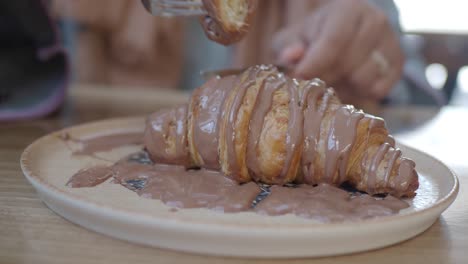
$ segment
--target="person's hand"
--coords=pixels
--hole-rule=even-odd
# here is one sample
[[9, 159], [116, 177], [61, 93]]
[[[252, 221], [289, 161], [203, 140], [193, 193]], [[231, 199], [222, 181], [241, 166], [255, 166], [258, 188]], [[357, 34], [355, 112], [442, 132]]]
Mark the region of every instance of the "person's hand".
[[284, 29], [276, 34], [273, 41], [273, 49], [277, 56], [277, 63], [284, 65], [294, 65], [293, 75], [300, 78], [307, 79], [319, 77], [331, 85], [336, 85], [350, 90], [346, 93], [351, 93], [377, 100], [385, 97], [401, 75], [404, 59], [397, 34], [393, 30], [384, 12], [377, 7], [365, 0], [330, 0], [325, 2], [299, 24]]

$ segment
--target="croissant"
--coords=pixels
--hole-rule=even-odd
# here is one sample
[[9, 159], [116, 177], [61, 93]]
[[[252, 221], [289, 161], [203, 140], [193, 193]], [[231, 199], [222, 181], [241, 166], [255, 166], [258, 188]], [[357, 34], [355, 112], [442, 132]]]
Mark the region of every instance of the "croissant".
[[160, 111], [148, 116], [144, 137], [144, 144], [152, 159], [158, 163], [183, 165], [188, 168], [203, 168], [222, 171], [225, 175], [241, 183], [252, 181], [282, 185], [288, 183], [308, 184], [312, 185], [326, 183], [338, 186], [346, 182], [358, 190], [372, 194], [389, 194], [399, 197], [413, 197], [419, 185], [415, 164], [412, 160], [402, 157], [401, 151], [395, 147], [395, 142], [389, 134], [383, 119], [365, 113], [349, 105], [341, 104], [333, 89], [326, 87], [325, 83], [317, 79], [307, 81], [292, 79], [282, 74], [273, 66], [258, 65], [250, 68], [238, 76], [229, 76], [221, 78], [213, 78], [194, 91], [188, 104], [175, 108]]
[[221, 0], [202, 0], [204, 6], [207, 11], [207, 15], [200, 19], [205, 33], [208, 38], [223, 45], [229, 45], [240, 40], [247, 33], [250, 26], [250, 23], [257, 6], [257, 0], [231, 0], [227, 1]]

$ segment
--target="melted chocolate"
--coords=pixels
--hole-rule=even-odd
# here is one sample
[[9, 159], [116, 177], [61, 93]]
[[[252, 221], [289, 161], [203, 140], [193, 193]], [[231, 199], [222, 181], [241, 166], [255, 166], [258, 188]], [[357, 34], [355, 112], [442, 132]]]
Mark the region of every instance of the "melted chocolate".
[[129, 133], [120, 133], [105, 135], [97, 136], [85, 139], [80, 139], [72, 138], [69, 134], [65, 133], [60, 136], [61, 139], [65, 141], [71, 141], [80, 144], [80, 149], [73, 152], [74, 155], [92, 155], [98, 152], [108, 151], [122, 146], [129, 145], [139, 145], [143, 144], [143, 134], [139, 132], [133, 132]]
[[[346, 170], [350, 153], [356, 137], [358, 122], [364, 117], [364, 113], [362, 111], [358, 111], [350, 106], [341, 106], [335, 113], [333, 123], [329, 131], [327, 139], [325, 170], [325, 182], [341, 185], [346, 179]], [[335, 177], [335, 171], [338, 178], [337, 180]]]
[[207, 170], [203, 169], [199, 170], [186, 170], [183, 166], [165, 165], [151, 165], [125, 162], [121, 162], [109, 167], [95, 167], [85, 170], [79, 172], [72, 177], [66, 185], [74, 188], [93, 187], [103, 182], [113, 176], [113, 182], [120, 184], [145, 198], [158, 199], [170, 207], [181, 208], [206, 208], [223, 212], [237, 212], [250, 210], [252, 202], [259, 193], [261, 189], [255, 183], [251, 182], [246, 184], [240, 185], [235, 181], [226, 177], [220, 172]]
[[[316, 184], [315, 177], [315, 170], [314, 165], [317, 148], [317, 145], [320, 128], [324, 112], [327, 107], [329, 96], [323, 97], [325, 91], [325, 85], [322, 81], [314, 80], [307, 85], [307, 86], [304, 90], [303, 99], [304, 97], [306, 105], [304, 112], [304, 123], [303, 127], [304, 141], [304, 148], [301, 161], [304, 178], [303, 181], [308, 184]], [[319, 96], [324, 98], [322, 100], [321, 105], [317, 105]]]
[[390, 145], [387, 143], [383, 143], [378, 149], [368, 169], [368, 176], [367, 180], [368, 186], [368, 192], [370, 193], [374, 193], [374, 190], [377, 183], [377, 174], [378, 166], [381, 164], [384, 157], [390, 148]]
[[246, 155], [247, 167], [249, 168], [249, 172], [254, 180], [259, 181], [260, 179], [261, 171], [258, 165], [258, 159], [257, 148], [258, 144], [264, 121], [264, 118], [271, 107], [272, 100], [275, 92], [286, 84], [286, 81], [282, 75], [273, 75], [267, 77], [264, 82], [261, 86], [254, 108], [255, 110], [252, 114], [251, 120], [249, 125], [250, 129], [248, 140]]
[[[149, 116], [146, 122], [146, 127], [143, 140], [149, 152], [151, 157], [154, 161], [169, 164], [177, 164], [185, 166], [190, 166], [189, 152], [187, 146], [187, 106], [182, 106], [172, 110], [163, 110]], [[167, 141], [169, 137], [174, 138], [174, 144], [168, 146]]]
[[249, 210], [253, 201], [261, 189], [252, 181], [246, 184], [240, 185], [235, 181], [226, 177], [219, 172], [206, 170], [180, 171], [170, 171], [164, 170], [161, 173], [159, 168], [155, 167], [152, 171], [153, 175], [149, 178], [145, 187], [137, 192], [140, 196], [147, 198], [158, 199], [169, 206], [179, 208], [206, 208], [224, 212], [236, 212]]
[[263, 71], [269, 70], [267, 68], [259, 67], [255, 67], [250, 69], [247, 73], [247, 77], [245, 81], [238, 84], [238, 89], [232, 91], [234, 96], [233, 102], [227, 112], [228, 115], [226, 129], [226, 147], [228, 160], [232, 178], [236, 179], [240, 178], [238, 174], [240, 173], [239, 163], [237, 159], [235, 148], [235, 127], [237, 119], [237, 115], [242, 104], [246, 93], [249, 87], [255, 85], [259, 75]]
[[236, 78], [235, 76], [228, 76], [228, 77], [220, 79], [215, 78], [211, 80], [196, 92], [198, 96], [194, 96], [194, 104], [197, 104], [191, 109], [195, 109], [192, 114], [192, 120], [191, 124], [193, 144], [200, 157], [199, 156], [201, 167], [209, 169], [218, 170], [220, 168], [218, 151], [219, 131], [222, 109], [223, 109], [224, 102]]
[[74, 175], [66, 184], [68, 186], [74, 188], [89, 187], [93, 187], [100, 184], [108, 179], [113, 176], [113, 172], [112, 168], [108, 167], [100, 166], [92, 167], [88, 169], [81, 170]]
[[[401, 151], [398, 149], [390, 149], [388, 152], [390, 157], [387, 165], [389, 169], [386, 170], [383, 183], [386, 183], [386, 188], [390, 180], [390, 174], [395, 162], [401, 155]], [[387, 144], [391, 144], [391, 141], [390, 143]], [[394, 145], [394, 142], [393, 143]]]
[[299, 96], [299, 91], [298, 87], [299, 85], [296, 80], [288, 80], [295, 83], [288, 85], [289, 101], [289, 111], [288, 127], [286, 137], [286, 154], [285, 159], [281, 173], [280, 180], [284, 181], [287, 177], [290, 172], [296, 174], [297, 167], [292, 168], [294, 158], [301, 146], [302, 148], [303, 135], [303, 131], [302, 127], [304, 122], [303, 115], [303, 108], [304, 102]]
[[409, 205], [404, 202], [388, 195], [385, 199], [372, 197], [367, 195], [351, 193], [327, 184], [321, 184], [316, 187], [310, 185], [286, 186], [276, 186], [270, 187], [252, 182], [242, 185], [218, 172], [204, 169], [196, 170], [187, 170], [181, 166], [153, 164], [146, 164], [145, 155], [135, 154], [109, 167], [95, 167], [77, 172], [68, 182], [67, 186], [74, 188], [93, 187], [113, 177], [113, 182], [121, 185], [135, 192], [143, 198], [158, 199], [171, 208], [204, 208], [227, 213], [253, 211], [260, 214], [273, 215], [293, 214], [300, 217], [313, 219], [322, 222], [332, 222], [364, 219], [395, 214]]
[[415, 164], [412, 160], [405, 158], [401, 158], [400, 167], [399, 165], [398, 174], [399, 177], [395, 177], [394, 180], [396, 182], [391, 193], [394, 195], [398, 195], [408, 189], [408, 187], [412, 184], [412, 180], [417, 174], [414, 168], [415, 168]]
[[255, 207], [255, 211], [261, 214], [274, 215], [294, 214], [301, 217], [313, 219], [322, 222], [333, 222], [349, 220], [356, 220], [391, 215], [397, 213], [402, 209], [408, 207], [405, 202], [390, 196], [383, 199], [375, 198], [364, 194], [355, 196], [343, 190], [324, 183], [314, 187], [307, 185], [303, 185], [297, 188], [290, 188], [278, 186], [271, 187], [271, 194]]

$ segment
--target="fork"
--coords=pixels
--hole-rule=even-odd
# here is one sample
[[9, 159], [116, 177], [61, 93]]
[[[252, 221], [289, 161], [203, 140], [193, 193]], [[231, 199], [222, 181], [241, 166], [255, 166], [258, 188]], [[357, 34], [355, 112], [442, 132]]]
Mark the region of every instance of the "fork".
[[[200, 16], [208, 14], [205, 9], [201, 0], [141, 0], [143, 5], [148, 12], [155, 16], [164, 16], [168, 17], [181, 16]], [[222, 77], [230, 75], [235, 75], [239, 74], [248, 68], [227, 68], [229, 69], [224, 69], [208, 71], [201, 71], [200, 74], [204, 80], [208, 80], [213, 77]], [[280, 72], [287, 73], [291, 70], [291, 66], [277, 65], [276, 66]]]
[[200, 16], [208, 14], [205, 9], [201, 0], [141, 0], [146, 10], [155, 16], [164, 16], [168, 17], [181, 16]]
[[[214, 77], [218, 77], [219, 78], [231, 75], [236, 75], [241, 73], [245, 71], [247, 68], [226, 68], [228, 69], [224, 69], [209, 71], [201, 71], [200, 74], [204, 80], [208, 80]], [[282, 65], [274, 65], [278, 70], [280, 72], [287, 74], [291, 72], [292, 70], [292, 66]]]

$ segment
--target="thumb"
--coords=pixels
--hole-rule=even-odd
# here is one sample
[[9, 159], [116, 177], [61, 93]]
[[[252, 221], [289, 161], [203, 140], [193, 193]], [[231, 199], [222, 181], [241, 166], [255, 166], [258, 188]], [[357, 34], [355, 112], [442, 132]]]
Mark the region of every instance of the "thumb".
[[301, 38], [301, 23], [300, 23], [284, 28], [273, 35], [271, 48], [275, 57], [275, 61], [280, 62], [287, 62], [297, 60], [302, 50], [305, 45], [303, 40]]
[[300, 42], [295, 42], [290, 44], [282, 49], [279, 53], [276, 59], [278, 64], [283, 65], [294, 65], [298, 63], [304, 56], [306, 51], [306, 47], [304, 43], [302, 41]]

